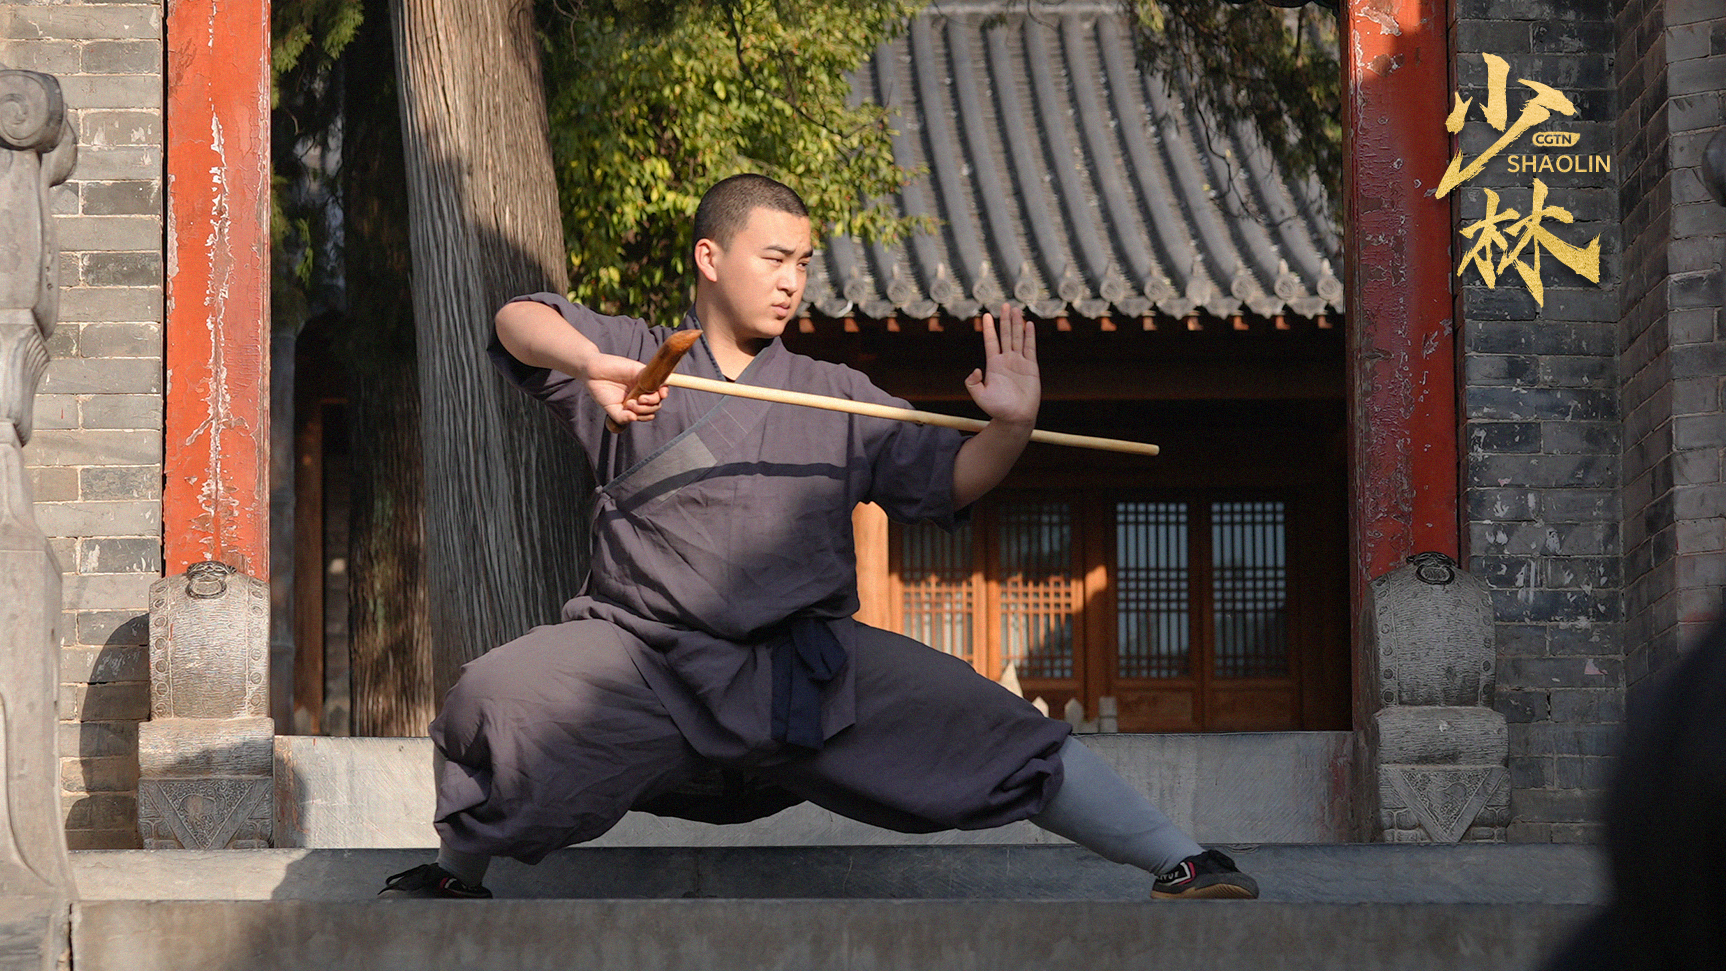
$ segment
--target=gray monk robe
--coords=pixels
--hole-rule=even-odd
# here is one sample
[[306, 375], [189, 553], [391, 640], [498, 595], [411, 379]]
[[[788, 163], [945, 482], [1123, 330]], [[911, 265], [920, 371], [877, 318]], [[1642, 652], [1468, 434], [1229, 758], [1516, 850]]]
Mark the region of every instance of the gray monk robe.
[[[876, 501], [895, 519], [953, 524], [952, 466], [963, 437], [949, 430], [676, 389], [651, 422], [636, 422], [614, 435], [581, 381], [514, 360], [494, 339], [490, 352], [502, 373], [565, 420], [592, 464], [597, 483], [590, 578], [556, 625], [541, 627], [467, 664], [431, 730], [445, 761], [438, 779], [437, 829], [454, 849], [536, 861], [554, 848], [598, 837], [631, 808], [719, 821], [750, 819], [804, 799], [865, 822], [905, 832], [994, 827], [1036, 814], [1061, 785], [1058, 750], [1070, 730], [951, 656], [851, 619], [858, 608], [851, 513], [858, 502]], [[855, 370], [790, 353], [776, 339], [751, 362], [739, 382], [898, 405]], [[549, 293], [527, 298], [552, 306], [605, 353], [647, 361], [672, 331], [629, 318], [603, 317]], [[678, 371], [724, 380], [705, 342], [696, 343]], [[718, 765], [728, 784], [699, 797], [686, 790]]]

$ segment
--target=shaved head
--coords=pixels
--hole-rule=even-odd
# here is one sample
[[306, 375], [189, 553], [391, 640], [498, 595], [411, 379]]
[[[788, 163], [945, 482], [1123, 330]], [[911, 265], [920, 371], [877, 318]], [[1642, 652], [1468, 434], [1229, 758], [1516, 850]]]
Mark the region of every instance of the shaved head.
[[709, 189], [700, 202], [694, 220], [694, 237], [696, 241], [708, 239], [722, 247], [727, 246], [734, 235], [747, 224], [751, 212], [759, 207], [808, 219], [808, 211], [803, 201], [794, 190], [776, 180], [757, 174], [742, 174], [725, 179]]

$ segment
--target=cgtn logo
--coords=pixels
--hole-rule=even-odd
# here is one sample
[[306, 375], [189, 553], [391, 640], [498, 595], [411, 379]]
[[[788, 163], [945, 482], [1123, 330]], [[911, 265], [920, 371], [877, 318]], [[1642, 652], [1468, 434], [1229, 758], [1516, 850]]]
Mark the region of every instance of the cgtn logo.
[[1554, 131], [1536, 132], [1532, 137], [1532, 145], [1539, 147], [1550, 147], [1567, 148], [1576, 145], [1580, 139], [1580, 135], [1575, 132]]

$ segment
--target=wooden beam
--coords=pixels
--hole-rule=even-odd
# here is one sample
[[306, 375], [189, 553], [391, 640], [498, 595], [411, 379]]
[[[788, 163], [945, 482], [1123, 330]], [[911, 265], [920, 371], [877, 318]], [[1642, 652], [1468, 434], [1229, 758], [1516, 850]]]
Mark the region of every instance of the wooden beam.
[[165, 480], [163, 502], [165, 571], [172, 575], [205, 558], [221, 561], [255, 577], [268, 580], [269, 316], [269, 8], [267, 0], [168, 0], [166, 20], [166, 119], [167, 219]]

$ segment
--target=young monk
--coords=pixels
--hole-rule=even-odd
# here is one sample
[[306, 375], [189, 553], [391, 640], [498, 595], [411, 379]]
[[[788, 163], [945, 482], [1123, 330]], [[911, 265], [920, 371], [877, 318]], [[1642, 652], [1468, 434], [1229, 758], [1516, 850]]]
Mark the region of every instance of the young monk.
[[[1155, 875], [1156, 896], [1256, 898], [1257, 888], [1224, 854], [1198, 846], [1055, 721], [954, 657], [859, 622], [851, 511], [872, 500], [898, 520], [953, 524], [1007, 473], [1027, 442], [1041, 398], [1033, 327], [1015, 307], [984, 317], [985, 367], [966, 378], [967, 390], [992, 421], [977, 434], [686, 390], [626, 396], [644, 364], [673, 331], [630, 318], [601, 316], [552, 294], [534, 294], [500, 309], [491, 354], [503, 374], [566, 421], [594, 468], [597, 490], [590, 578], [556, 625], [539, 627], [466, 665], [430, 730], [439, 755], [435, 825], [442, 841], [437, 861], [389, 878], [385, 894], [430, 897], [490, 897], [481, 880], [495, 854], [534, 863], [555, 849], [601, 836], [631, 808], [716, 822], [754, 819], [806, 800], [855, 819], [903, 832], [990, 828], [1023, 819]], [[778, 338], [800, 308], [813, 244], [806, 206], [789, 187], [756, 174], [721, 181], [705, 195], [695, 216], [696, 303], [678, 327], [702, 333], [678, 369], [699, 376], [902, 406], [852, 369], [789, 353]]]

